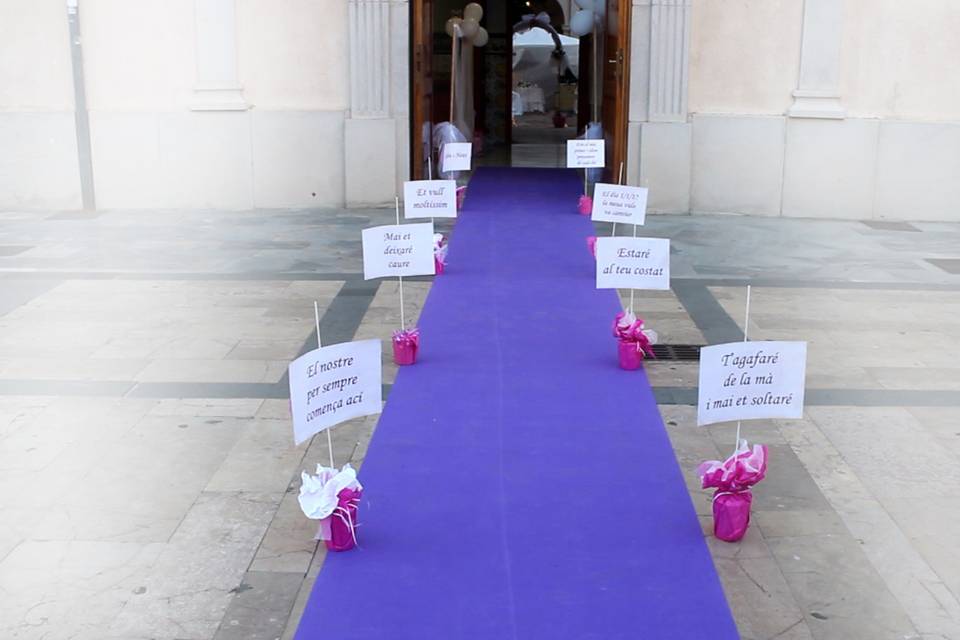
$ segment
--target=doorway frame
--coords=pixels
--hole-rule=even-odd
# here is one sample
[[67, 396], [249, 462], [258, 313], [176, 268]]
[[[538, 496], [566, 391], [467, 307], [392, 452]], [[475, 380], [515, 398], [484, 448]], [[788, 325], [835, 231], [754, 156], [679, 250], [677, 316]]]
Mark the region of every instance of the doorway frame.
[[[419, 162], [421, 153], [416, 150], [424, 122], [432, 118], [432, 113], [426, 115], [418, 103], [423, 103], [422, 96], [417, 94], [418, 86], [415, 77], [417, 64], [432, 64], [432, 56], [423, 56], [425, 37], [432, 40], [425, 50], [432, 52], [433, 32], [422, 29], [425, 7], [433, 8], [432, 0], [409, 0], [410, 37], [409, 48], [409, 82], [410, 116], [408, 133], [409, 179], [419, 179], [422, 174], [422, 166]], [[630, 108], [630, 66], [632, 43], [632, 0], [608, 0], [613, 3], [617, 3], [620, 28], [622, 32], [619, 61], [619, 76], [623, 85], [622, 93], [617, 100], [618, 106], [612, 129], [616, 147], [612, 161], [624, 163], [624, 176], [628, 175], [628, 139]], [[508, 119], [511, 113], [510, 93], [508, 89], [506, 112]], [[512, 69], [508, 68], [506, 72], [508, 84], [512, 82]], [[507, 139], [509, 160], [509, 149], [512, 143], [512, 135], [508, 134]], [[478, 0], [486, 9], [487, 0]], [[508, 48], [512, 56], [512, 38]], [[433, 25], [432, 14], [427, 24]], [[614, 168], [609, 167], [610, 174], [615, 174]], [[605, 53], [603, 65], [608, 64]], [[608, 90], [605, 82], [604, 93]], [[507, 131], [511, 129], [508, 122]]]
[[[600, 102], [601, 120], [604, 126], [604, 139], [609, 131], [613, 144], [606, 152], [608, 160], [604, 173], [610, 183], [617, 183], [619, 175], [619, 164], [623, 164], [623, 176], [626, 184], [629, 166], [628, 140], [631, 93], [632, 6], [632, 0], [607, 0], [606, 18], [608, 22], [603, 36], [604, 46], [602, 59], [603, 71], [603, 91]], [[616, 4], [617, 28], [618, 33], [614, 36], [619, 46], [616, 51], [610, 51], [611, 31], [609, 20], [614, 13], [610, 7]], [[608, 127], [605, 116], [604, 108], [608, 99], [613, 101], [613, 125]], [[611, 75], [615, 80], [614, 93], [610, 97], [607, 71], [608, 65], [612, 65], [613, 69]]]

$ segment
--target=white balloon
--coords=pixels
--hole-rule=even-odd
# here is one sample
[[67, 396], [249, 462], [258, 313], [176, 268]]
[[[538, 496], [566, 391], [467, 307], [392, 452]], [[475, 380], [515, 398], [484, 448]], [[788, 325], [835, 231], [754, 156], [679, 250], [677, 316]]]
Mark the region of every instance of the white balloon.
[[462, 20], [461, 27], [461, 31], [464, 38], [471, 39], [476, 35], [480, 27], [479, 23], [475, 20], [468, 18]]
[[462, 25], [462, 19], [458, 17], [453, 17], [448, 19], [445, 25], [445, 31], [451, 38], [455, 37], [455, 31], [454, 29], [455, 25]]
[[483, 10], [482, 6], [475, 2], [471, 2], [465, 6], [463, 13], [464, 19], [473, 19], [479, 23], [483, 16]]
[[575, 4], [581, 8], [581, 9], [591, 11], [597, 9], [597, 5], [601, 4], [605, 4], [605, 0], [597, 0], [595, 3], [595, 0], [574, 0]]
[[586, 10], [582, 10], [574, 14], [570, 22], [570, 30], [572, 34], [579, 37], [584, 36], [592, 32], [594, 25], [594, 15], [592, 11]]
[[487, 30], [481, 26], [473, 39], [473, 45], [476, 47], [483, 47], [489, 41], [489, 36]]

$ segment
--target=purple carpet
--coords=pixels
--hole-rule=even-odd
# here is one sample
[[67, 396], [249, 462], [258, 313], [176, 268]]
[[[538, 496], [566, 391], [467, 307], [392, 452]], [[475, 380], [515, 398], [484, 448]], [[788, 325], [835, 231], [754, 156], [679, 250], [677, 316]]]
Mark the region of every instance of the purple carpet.
[[422, 343], [418, 365], [401, 369], [359, 475], [365, 489], [360, 515], [359, 550], [328, 554], [301, 620], [296, 639], [452, 640], [727, 639], [738, 635], [645, 374], [619, 370], [610, 325], [619, 307], [614, 291], [595, 289], [594, 264], [584, 239], [593, 232], [589, 220], [574, 213], [582, 182], [568, 170], [479, 169], [474, 177], [450, 247], [448, 273], [436, 278], [420, 320]]

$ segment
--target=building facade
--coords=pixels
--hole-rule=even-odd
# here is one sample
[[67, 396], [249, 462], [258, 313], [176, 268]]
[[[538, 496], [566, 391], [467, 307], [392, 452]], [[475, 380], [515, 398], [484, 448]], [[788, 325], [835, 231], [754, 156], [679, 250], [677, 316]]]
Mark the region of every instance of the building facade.
[[881, 0], [634, 0], [630, 121], [631, 181], [645, 177], [651, 186], [651, 207], [657, 211], [726, 212], [774, 216], [927, 220], [960, 220], [960, 81], [951, 67], [960, 54], [960, 4], [945, 0], [923, 0], [909, 3]]
[[[99, 209], [261, 209], [376, 205], [389, 203], [410, 171], [410, 0], [30, 0], [0, 0], [0, 210]], [[868, 219], [960, 220], [960, 83], [952, 66], [960, 57], [960, 2], [940, 0], [632, 0], [627, 180], [651, 186], [651, 211]]]

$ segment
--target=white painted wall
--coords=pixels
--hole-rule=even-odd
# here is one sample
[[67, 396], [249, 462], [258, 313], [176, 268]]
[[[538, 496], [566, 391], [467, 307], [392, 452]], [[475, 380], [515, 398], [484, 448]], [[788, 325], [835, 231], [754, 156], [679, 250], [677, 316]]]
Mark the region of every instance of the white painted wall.
[[[346, 3], [334, 0], [231, 0], [235, 23], [228, 33], [211, 32], [205, 51], [203, 33], [198, 37], [195, 0], [169, 0], [161, 7], [148, 0], [83, 0], [81, 5], [87, 65], [97, 198], [101, 208], [224, 208], [231, 209], [342, 206], [344, 199], [343, 120], [349, 102], [346, 57]], [[229, 91], [211, 99], [204, 89], [221, 85]], [[219, 0], [207, 9], [214, 20], [224, 0]], [[210, 102], [229, 105], [222, 110], [205, 106]]]
[[[735, 212], [768, 215], [957, 220], [960, 165], [960, 87], [954, 68], [960, 54], [960, 1], [946, 0], [633, 0], [633, 21], [628, 180], [650, 182], [652, 209], [660, 211]], [[271, 208], [385, 204], [409, 170], [408, 0], [79, 0], [96, 196], [100, 208]], [[0, 0], [0, 209], [68, 209], [81, 207], [66, 0]]]
[[[960, 220], [960, 98], [960, 87], [954, 67], [960, 55], [960, 3], [953, 0], [731, 0], [634, 0], [633, 60], [641, 62], [631, 73], [630, 180], [650, 182], [652, 209], [667, 212], [741, 213], [772, 216]], [[689, 3], [689, 41], [676, 45], [678, 57], [685, 45], [689, 58], [686, 85], [679, 71], [668, 70], [669, 81], [681, 83], [688, 94], [688, 112], [675, 124], [660, 123], [646, 108], [646, 96], [661, 74], [646, 55], [651, 41], [663, 34], [649, 17], [665, 7]]]
[[[954, 0], [830, 0], [843, 7], [841, 37], [840, 92], [844, 106], [851, 117], [944, 121], [960, 121], [960, 82], [956, 82], [955, 63], [960, 57], [960, 4]], [[784, 114], [791, 104], [791, 91], [797, 87], [804, 0], [694, 0], [691, 30], [690, 109], [692, 113]]]
[[[350, 106], [348, 0], [113, 0], [79, 0], [97, 207], [104, 209], [222, 208], [233, 209], [341, 206], [345, 205], [345, 122]], [[80, 208], [80, 197], [73, 108], [73, 88], [65, 0], [0, 0], [0, 209]], [[393, 154], [397, 137], [391, 134], [387, 146]], [[234, 22], [218, 19], [227, 12]]]
[[73, 92], [68, 26], [64, 0], [0, 0], [0, 209], [22, 208], [74, 209], [81, 206], [80, 188], [73, 106]]
[[257, 109], [344, 111], [349, 107], [349, 78], [347, 61], [348, 41], [347, 1], [343, 0], [238, 0], [239, 59], [244, 95]]
[[791, 91], [796, 88], [799, 61], [803, 0], [692, 0], [690, 56], [689, 108], [691, 113], [726, 113], [746, 115], [784, 114], [792, 102]]
[[844, 28], [842, 46], [841, 95], [850, 116], [866, 118], [892, 118], [911, 121], [960, 122], [960, 85], [956, 67], [960, 53], [960, 3], [953, 0], [913, 0], [906, 2], [891, 0], [845, 0]]

